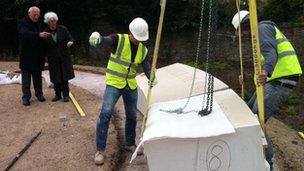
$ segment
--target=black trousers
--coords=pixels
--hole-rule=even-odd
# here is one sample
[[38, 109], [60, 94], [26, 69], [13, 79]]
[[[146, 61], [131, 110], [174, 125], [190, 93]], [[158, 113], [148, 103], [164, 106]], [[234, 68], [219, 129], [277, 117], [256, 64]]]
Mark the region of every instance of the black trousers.
[[[61, 83], [54, 83], [54, 87], [55, 93], [57, 97], [68, 97], [69, 95], [69, 88], [68, 81], [64, 81]], [[61, 92], [62, 94], [62, 96], [61, 96]]]
[[23, 94], [22, 99], [27, 99], [28, 101], [31, 97], [31, 92], [30, 88], [31, 84], [31, 78], [33, 78], [33, 83], [35, 92], [35, 96], [38, 97], [43, 95], [42, 88], [42, 75], [41, 77], [42, 71], [31, 71], [23, 70], [21, 71], [22, 77], [22, 90]]

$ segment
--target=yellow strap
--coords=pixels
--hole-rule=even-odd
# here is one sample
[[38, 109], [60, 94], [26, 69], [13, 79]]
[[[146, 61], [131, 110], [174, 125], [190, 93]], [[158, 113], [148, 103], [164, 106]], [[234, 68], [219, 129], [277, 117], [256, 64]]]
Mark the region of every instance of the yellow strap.
[[[159, 20], [158, 28], [157, 32], [156, 41], [153, 54], [153, 58], [151, 71], [150, 76], [150, 81], [154, 80], [155, 78], [156, 66], [158, 55], [159, 46], [161, 35], [163, 22], [165, 10], [167, 0], [162, 0], [160, 15]], [[147, 96], [147, 101], [145, 105], [145, 108], [143, 121], [141, 129], [141, 139], [143, 136], [143, 134], [146, 127], [145, 127], [147, 119], [148, 112], [150, 107], [150, 103], [152, 91], [152, 87], [149, 86]]]
[[[253, 52], [254, 72], [254, 73], [257, 79], [258, 77], [258, 75], [262, 72], [262, 68], [260, 60], [260, 54], [261, 56], [260, 49], [259, 35], [258, 28], [257, 16], [256, 5], [256, 0], [250, 0], [249, 3], [250, 23], [251, 32], [252, 48]], [[258, 108], [259, 118], [260, 124], [264, 132], [267, 130], [265, 130], [264, 115], [264, 93], [263, 86], [258, 84], [256, 84], [256, 92], [257, 96]]]
[[242, 46], [241, 28], [240, 25], [241, 27], [240, 12], [240, 0], [236, 0], [236, 4], [238, 12], [239, 24], [238, 32], [239, 36], [239, 52], [240, 62], [241, 78], [242, 82], [240, 83], [241, 85], [241, 96], [243, 100], [244, 98], [244, 82], [243, 61]]

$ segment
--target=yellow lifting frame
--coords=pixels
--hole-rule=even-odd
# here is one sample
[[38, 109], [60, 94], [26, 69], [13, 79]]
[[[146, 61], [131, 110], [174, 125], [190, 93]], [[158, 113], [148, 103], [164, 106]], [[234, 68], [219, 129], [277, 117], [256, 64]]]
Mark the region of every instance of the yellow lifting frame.
[[[250, 0], [249, 3], [250, 24], [251, 32], [252, 49], [253, 55], [254, 71], [255, 79], [257, 79], [259, 74], [262, 72], [262, 66], [260, 60], [261, 55], [260, 48], [259, 35], [258, 28], [257, 15], [256, 4], [256, 0]], [[264, 132], [266, 131], [265, 129], [264, 110], [264, 92], [263, 85], [261, 85], [258, 83], [256, 83], [256, 90], [258, 106], [258, 111], [260, 124]]]

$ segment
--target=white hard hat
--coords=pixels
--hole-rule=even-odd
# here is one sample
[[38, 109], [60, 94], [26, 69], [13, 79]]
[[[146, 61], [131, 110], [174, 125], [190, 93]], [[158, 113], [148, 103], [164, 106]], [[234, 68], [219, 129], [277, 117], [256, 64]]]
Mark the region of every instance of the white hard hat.
[[[239, 23], [239, 18], [238, 13], [236, 13], [233, 18], [232, 20], [232, 24], [236, 30], [237, 29], [238, 29], [240, 22]], [[245, 10], [241, 10], [243, 11], [240, 11], [240, 21], [242, 22], [244, 18], [248, 15], [249, 15], [249, 11]]]
[[140, 41], [144, 41], [148, 40], [149, 37], [148, 26], [147, 22], [144, 19], [140, 18], [135, 18], [129, 25], [129, 29], [132, 34], [136, 40]]

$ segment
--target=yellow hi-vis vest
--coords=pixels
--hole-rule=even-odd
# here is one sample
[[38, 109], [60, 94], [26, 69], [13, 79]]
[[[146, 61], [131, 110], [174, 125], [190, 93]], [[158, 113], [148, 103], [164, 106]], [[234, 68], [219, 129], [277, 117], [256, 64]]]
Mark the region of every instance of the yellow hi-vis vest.
[[135, 77], [136, 77], [136, 71], [138, 67], [144, 60], [147, 55], [148, 50], [147, 49], [142, 43], [139, 43], [136, 55], [134, 60], [132, 64], [131, 59], [131, 44], [128, 34], [118, 34], [118, 42], [115, 54], [111, 53], [110, 58], [107, 65], [106, 74], [106, 84], [109, 85], [113, 86], [119, 89], [123, 88], [128, 84], [131, 90], [137, 89], [137, 85]]
[[[278, 28], [274, 26], [276, 31], [276, 37], [277, 47], [276, 49], [278, 56], [277, 62], [271, 76], [267, 78], [267, 82], [278, 78], [294, 75], [299, 75], [299, 77], [302, 73], [302, 70], [300, 65], [295, 51], [293, 47], [286, 37], [280, 32]], [[263, 55], [261, 53], [261, 62], [264, 63], [265, 59]]]

